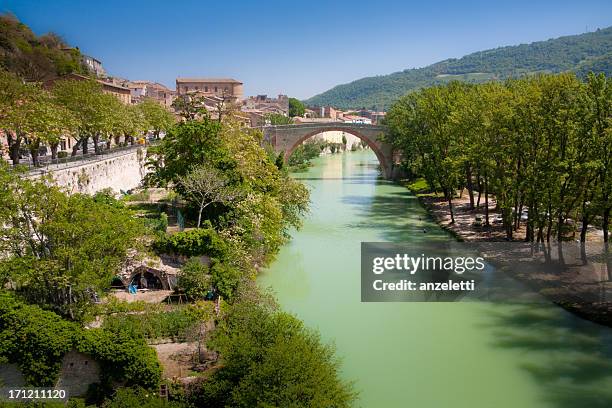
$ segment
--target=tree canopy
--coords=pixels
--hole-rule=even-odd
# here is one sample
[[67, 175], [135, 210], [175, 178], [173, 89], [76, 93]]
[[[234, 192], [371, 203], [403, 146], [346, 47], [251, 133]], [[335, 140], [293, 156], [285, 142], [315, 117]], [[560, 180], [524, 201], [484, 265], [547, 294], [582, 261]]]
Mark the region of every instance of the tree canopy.
[[305, 105], [299, 100], [295, 98], [289, 98], [289, 117], [300, 117], [304, 115], [305, 111]]
[[213, 333], [208, 345], [221, 353], [224, 365], [201, 385], [201, 389], [192, 395], [192, 402], [199, 406], [219, 406], [246, 407], [262, 406], [277, 407], [350, 407], [357, 397], [350, 384], [339, 379], [339, 365], [332, 346], [322, 344], [319, 334], [307, 328], [298, 319], [277, 309], [266, 297], [259, 299], [249, 296], [242, 296], [227, 311], [218, 328]]
[[22, 178], [2, 163], [0, 167], [0, 178], [12, 193], [0, 195], [0, 205], [3, 209], [0, 215], [0, 223], [5, 227], [0, 230], [0, 252], [9, 255], [0, 262], [0, 275], [3, 284], [10, 281], [21, 295], [30, 302], [55, 311], [72, 319], [82, 319], [98, 295], [107, 288], [130, 249], [139, 247], [139, 239], [145, 232], [143, 225], [125, 209], [86, 195], [76, 194], [68, 196], [47, 179], [37, 180]]
[[468, 85], [455, 82], [447, 85], [428, 88], [404, 96], [392, 107], [385, 120], [390, 130], [387, 140], [402, 153], [405, 169], [411, 177], [424, 177], [433, 191], [441, 191], [448, 201], [450, 214], [453, 221], [453, 200], [458, 189], [467, 188], [472, 210], [474, 206], [474, 191], [484, 196], [485, 226], [489, 225], [489, 195], [495, 195], [497, 209], [501, 214], [507, 238], [511, 240], [523, 217], [527, 214], [527, 240], [549, 241], [554, 235], [559, 242], [568, 228], [568, 220], [582, 220], [581, 241], [585, 241], [588, 225], [596, 222], [603, 230], [607, 242], [611, 208], [612, 134], [610, 127], [612, 93], [609, 79], [602, 75], [589, 75], [587, 82], [581, 82], [573, 74], [543, 75], [500, 83]]

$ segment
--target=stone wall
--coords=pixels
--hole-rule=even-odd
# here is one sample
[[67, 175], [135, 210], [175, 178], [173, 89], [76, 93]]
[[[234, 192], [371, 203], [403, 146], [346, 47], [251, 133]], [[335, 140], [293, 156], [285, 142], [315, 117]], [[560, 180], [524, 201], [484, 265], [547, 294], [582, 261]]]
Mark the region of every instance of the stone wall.
[[[67, 396], [81, 396], [85, 395], [90, 385], [100, 382], [100, 366], [92, 357], [86, 354], [72, 350], [65, 354], [63, 358], [61, 367], [55, 388], [66, 390]], [[17, 388], [24, 387], [26, 383], [19, 367], [15, 364], [0, 364], [0, 387], [6, 387]]]
[[145, 164], [146, 147], [133, 147], [128, 149], [94, 157], [90, 159], [55, 165], [30, 173], [30, 177], [39, 177], [46, 174], [51, 175], [57, 184], [62, 187], [70, 194], [77, 193], [91, 194], [104, 189], [109, 188], [117, 192], [130, 190], [139, 186], [146, 173]]
[[63, 358], [58, 381], [55, 388], [66, 390], [67, 396], [81, 396], [85, 395], [90, 385], [96, 383], [100, 383], [100, 368], [98, 363], [88, 355], [73, 350], [68, 352]]
[[17, 388], [25, 386], [25, 380], [19, 368], [16, 364], [0, 364], [0, 387], [4, 387]]

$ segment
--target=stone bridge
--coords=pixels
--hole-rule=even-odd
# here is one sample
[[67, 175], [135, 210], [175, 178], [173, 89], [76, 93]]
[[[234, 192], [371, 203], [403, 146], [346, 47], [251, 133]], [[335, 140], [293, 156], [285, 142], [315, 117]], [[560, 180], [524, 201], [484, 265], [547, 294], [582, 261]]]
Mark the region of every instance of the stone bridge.
[[264, 139], [272, 145], [276, 152], [284, 152], [285, 161], [288, 159], [297, 146], [308, 139], [320, 133], [331, 131], [342, 131], [353, 135], [364, 141], [373, 150], [377, 157], [381, 167], [384, 178], [389, 179], [393, 178], [394, 162], [393, 151], [391, 146], [381, 140], [381, 136], [385, 133], [385, 127], [375, 125], [346, 123], [338, 122], [328, 122], [326, 123], [309, 123], [290, 125], [267, 126], [262, 128], [264, 135]]

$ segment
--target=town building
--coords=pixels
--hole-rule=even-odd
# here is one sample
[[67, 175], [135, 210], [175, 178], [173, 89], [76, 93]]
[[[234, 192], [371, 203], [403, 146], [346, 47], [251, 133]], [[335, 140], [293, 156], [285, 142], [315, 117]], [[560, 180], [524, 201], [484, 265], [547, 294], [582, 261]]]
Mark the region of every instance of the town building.
[[342, 115], [342, 111], [337, 110], [330, 106], [313, 106], [308, 108], [313, 112], [314, 117], [321, 118], [328, 118], [334, 120], [340, 119]]
[[[97, 82], [102, 85], [103, 92], [113, 95], [122, 103], [128, 105], [131, 103], [131, 94], [130, 89], [111, 79], [104, 80], [96, 79]], [[47, 89], [52, 88], [54, 83], [61, 80], [70, 80], [83, 81], [92, 80], [92, 78], [82, 75], [74, 73], [71, 73], [66, 75], [48, 80], [43, 83], [43, 87]]]
[[98, 77], [104, 77], [107, 75], [101, 61], [91, 56], [86, 55], [82, 55], [82, 60], [83, 62], [90, 72], [94, 73]]
[[264, 113], [274, 113], [286, 116], [288, 115], [289, 107], [289, 96], [280, 94], [277, 98], [270, 98], [266, 95], [262, 95], [252, 96], [244, 100], [243, 105], [243, 111], [252, 110], [258, 110]]
[[126, 105], [131, 104], [131, 93], [130, 89], [118, 83], [109, 81], [99, 80], [97, 81], [102, 84], [103, 92], [110, 94], [116, 97], [121, 102]]
[[264, 126], [269, 123], [266, 123], [266, 114], [263, 110], [255, 109], [243, 108], [241, 109], [241, 113], [248, 116], [249, 120], [248, 125], [251, 127], [259, 127]]
[[343, 115], [341, 121], [345, 123], [364, 124], [372, 124], [372, 119], [361, 116], [349, 115]]
[[176, 78], [176, 90], [177, 96], [192, 94], [197, 94], [205, 96], [218, 97], [225, 99], [229, 99], [233, 102], [241, 102], [243, 98], [243, 83], [234, 79], [228, 78]]
[[372, 124], [379, 124], [381, 120], [385, 117], [386, 113], [381, 111], [375, 111], [364, 109], [362, 109], [355, 112], [360, 116], [363, 117], [370, 119]]
[[68, 46], [61, 48], [62, 51], [70, 54], [75, 53], [79, 53], [81, 56], [81, 60], [84, 66], [93, 74], [97, 77], [106, 77], [107, 74], [103, 66], [101, 61], [94, 57], [80, 53], [80, 49], [73, 47]]
[[162, 84], [155, 82], [143, 80], [138, 80], [136, 81], [125, 81], [124, 86], [130, 89], [131, 95], [131, 104], [139, 104], [145, 98], [150, 98], [158, 102], [169, 109], [176, 95], [175, 91], [168, 88]]

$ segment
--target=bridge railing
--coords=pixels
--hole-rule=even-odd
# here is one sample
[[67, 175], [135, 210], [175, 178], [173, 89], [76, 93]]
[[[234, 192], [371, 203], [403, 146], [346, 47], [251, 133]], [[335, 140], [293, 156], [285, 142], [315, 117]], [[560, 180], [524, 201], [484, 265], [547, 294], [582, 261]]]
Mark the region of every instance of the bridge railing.
[[381, 125], [377, 125], [358, 123], [336, 122], [324, 122], [320, 123], [316, 122], [306, 122], [302, 123], [296, 124], [274, 125], [270, 125], [257, 127], [259, 129], [276, 129], [280, 130], [285, 129], [290, 129], [298, 127], [339, 127], [356, 128], [354, 127], [371, 129], [374, 128], [379, 128], [383, 129], [385, 127]]

